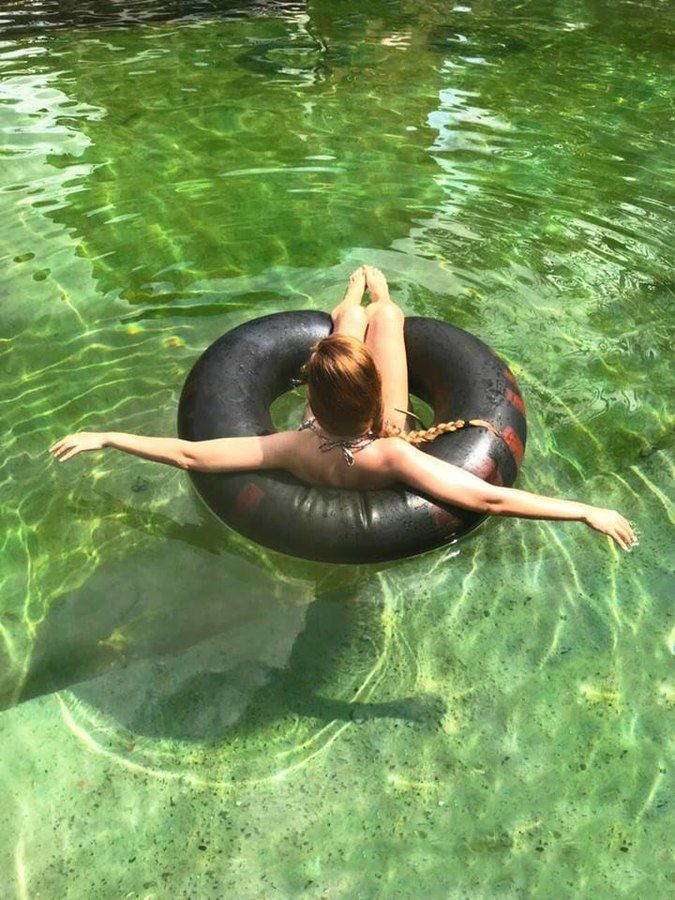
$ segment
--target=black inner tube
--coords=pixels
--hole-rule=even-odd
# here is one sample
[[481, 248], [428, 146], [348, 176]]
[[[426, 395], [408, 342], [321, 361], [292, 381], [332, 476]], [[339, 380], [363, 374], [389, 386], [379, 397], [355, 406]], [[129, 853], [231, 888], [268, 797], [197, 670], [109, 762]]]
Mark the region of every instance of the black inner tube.
[[[252, 540], [283, 553], [312, 560], [339, 563], [374, 563], [412, 556], [449, 543], [476, 527], [486, 516], [439, 502], [400, 485], [370, 492], [308, 486], [284, 471], [253, 470], [234, 473], [189, 472], [201, 498], [220, 519]], [[411, 391], [434, 409], [434, 423], [482, 418], [493, 424], [502, 436], [476, 426], [444, 435], [421, 447], [422, 451], [464, 468], [493, 483], [510, 486], [516, 478], [526, 442], [526, 413], [517, 383], [507, 366], [488, 346], [470, 333], [433, 319], [409, 316], [405, 321], [405, 339]], [[292, 388], [313, 344], [330, 333], [332, 325], [330, 315], [312, 310], [270, 314], [237, 327], [213, 342], [196, 362], [184, 384], [178, 408], [178, 435], [193, 442], [222, 437], [271, 434], [276, 431], [269, 411], [273, 401]]]

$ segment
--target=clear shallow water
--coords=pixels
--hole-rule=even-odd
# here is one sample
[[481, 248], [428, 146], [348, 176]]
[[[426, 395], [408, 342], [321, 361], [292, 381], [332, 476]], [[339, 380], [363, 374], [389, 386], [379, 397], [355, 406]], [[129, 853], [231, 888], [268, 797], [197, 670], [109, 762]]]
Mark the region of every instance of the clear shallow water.
[[[0, 215], [4, 530], [0, 632], [1, 867], [9, 896], [378, 897], [671, 896], [673, 657], [675, 639], [668, 546], [672, 522], [671, 339], [673, 211], [672, 9], [661, 3], [412, 5], [313, 4], [124, 4], [0, 4]], [[456, 548], [384, 567], [336, 568], [292, 560], [253, 546], [206, 515], [182, 473], [112, 453], [57, 466], [45, 452], [55, 437], [82, 428], [172, 434], [179, 388], [196, 355], [220, 333], [259, 314], [300, 307], [330, 309], [351, 270], [363, 260], [382, 267], [407, 313], [437, 316], [476, 332], [509, 361], [526, 395], [530, 435], [520, 486], [617, 507], [638, 524], [642, 545], [626, 557], [581, 525], [493, 520]]]

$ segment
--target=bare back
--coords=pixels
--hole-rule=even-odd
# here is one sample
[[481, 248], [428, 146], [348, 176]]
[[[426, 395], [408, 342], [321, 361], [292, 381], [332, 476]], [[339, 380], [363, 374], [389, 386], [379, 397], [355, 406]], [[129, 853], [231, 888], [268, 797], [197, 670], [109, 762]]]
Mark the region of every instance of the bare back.
[[322, 440], [318, 434], [309, 430], [284, 433], [286, 469], [302, 482], [314, 485], [361, 490], [379, 489], [393, 483], [393, 478], [388, 465], [384, 445], [391, 439], [379, 438], [354, 454], [354, 464], [348, 466], [343, 455], [338, 448], [323, 452], [320, 448]]

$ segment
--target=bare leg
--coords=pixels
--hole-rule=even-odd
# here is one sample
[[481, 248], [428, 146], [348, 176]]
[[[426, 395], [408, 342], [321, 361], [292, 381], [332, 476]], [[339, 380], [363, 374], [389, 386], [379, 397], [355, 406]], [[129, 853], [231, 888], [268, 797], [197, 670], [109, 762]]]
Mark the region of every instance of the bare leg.
[[407, 410], [409, 403], [408, 370], [403, 328], [405, 315], [398, 305], [391, 300], [386, 279], [380, 270], [370, 266], [365, 266], [366, 280], [372, 303], [365, 309], [368, 319], [368, 326], [364, 340], [374, 356], [382, 381], [384, 419], [393, 425], [405, 430], [407, 422], [405, 413], [397, 412], [396, 409]]
[[349, 282], [342, 301], [332, 310], [331, 315], [333, 323], [332, 333], [347, 334], [363, 341], [368, 323], [366, 311], [361, 304], [366, 285], [365, 272], [365, 267], [361, 266], [350, 275]]

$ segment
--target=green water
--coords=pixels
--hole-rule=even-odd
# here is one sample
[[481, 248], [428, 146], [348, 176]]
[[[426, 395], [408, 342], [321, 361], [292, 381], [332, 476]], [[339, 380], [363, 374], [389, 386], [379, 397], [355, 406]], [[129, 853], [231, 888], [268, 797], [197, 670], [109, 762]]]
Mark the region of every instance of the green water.
[[[2, 898], [447, 898], [670, 897], [674, 893], [672, 772], [675, 629], [668, 551], [672, 525], [671, 308], [674, 292], [673, 8], [662, 2], [288, 3], [45, 3], [0, 2], [0, 248], [3, 547], [0, 601], [0, 865]], [[516, 372], [528, 406], [530, 437], [519, 486], [617, 508], [637, 524], [642, 544], [627, 556], [581, 525], [493, 519], [457, 547], [382, 567], [334, 567], [293, 560], [254, 546], [207, 515], [182, 472], [111, 452], [55, 464], [46, 449], [59, 436], [80, 429], [173, 434], [179, 389], [196, 356], [220, 333], [259, 314], [298, 308], [329, 309], [361, 261], [382, 267], [406, 312], [449, 320], [488, 341]]]

